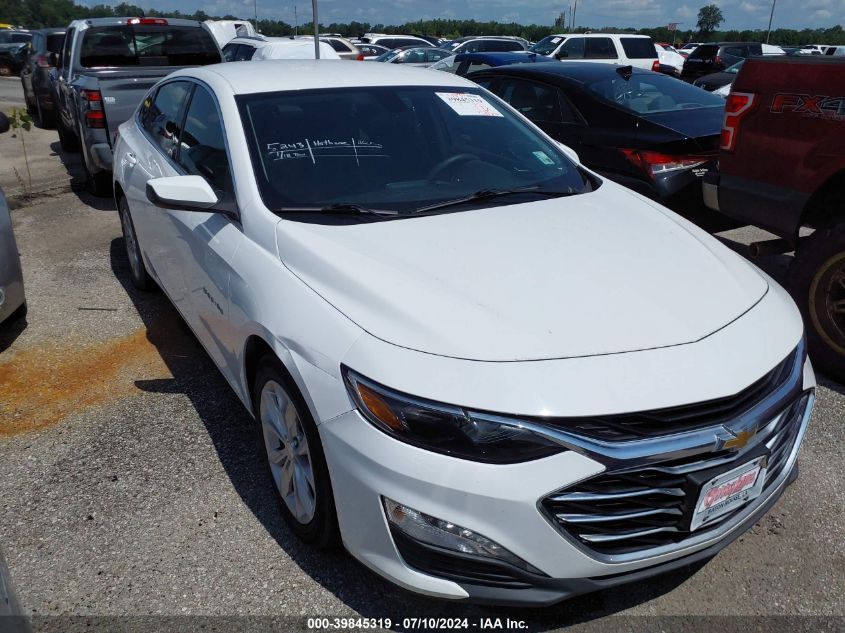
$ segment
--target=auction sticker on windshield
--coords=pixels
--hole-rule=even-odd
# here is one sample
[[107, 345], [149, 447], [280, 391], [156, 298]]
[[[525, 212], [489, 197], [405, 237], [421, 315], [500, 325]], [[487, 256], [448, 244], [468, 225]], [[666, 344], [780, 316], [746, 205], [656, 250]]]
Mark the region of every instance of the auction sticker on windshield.
[[765, 481], [766, 457], [763, 456], [716, 477], [707, 482], [702, 488], [691, 523], [690, 531], [693, 531], [716, 518], [733, 511], [760, 495]]
[[437, 96], [443, 100], [448, 105], [458, 114], [462, 116], [476, 116], [503, 117], [503, 115], [497, 110], [483, 97], [479, 95], [464, 93], [448, 93], [436, 92]]

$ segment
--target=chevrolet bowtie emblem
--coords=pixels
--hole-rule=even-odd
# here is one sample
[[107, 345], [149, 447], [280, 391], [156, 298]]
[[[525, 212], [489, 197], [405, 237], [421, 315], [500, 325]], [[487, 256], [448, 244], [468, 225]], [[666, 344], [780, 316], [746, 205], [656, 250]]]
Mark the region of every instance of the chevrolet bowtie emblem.
[[724, 444], [724, 449], [738, 450], [744, 447], [755, 434], [756, 430], [749, 430], [737, 433], [735, 437], [726, 441]]

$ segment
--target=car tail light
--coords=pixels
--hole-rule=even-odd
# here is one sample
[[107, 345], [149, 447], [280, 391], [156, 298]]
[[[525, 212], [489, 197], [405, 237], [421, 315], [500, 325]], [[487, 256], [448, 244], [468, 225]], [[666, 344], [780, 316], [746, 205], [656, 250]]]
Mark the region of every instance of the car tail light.
[[92, 110], [85, 114], [86, 123], [87, 127], [92, 128], [105, 128], [105, 118], [103, 110]]
[[356, 59], [358, 60], [356, 61], [364, 61], [364, 57], [362, 53], [359, 53]]
[[89, 107], [93, 107], [96, 105], [101, 105], [102, 99], [100, 91], [92, 90], [80, 90], [80, 97], [88, 103]]
[[721, 130], [720, 145], [721, 150], [730, 152], [734, 151], [741, 121], [753, 108], [756, 102], [755, 94], [751, 93], [731, 92], [726, 99], [724, 123]]
[[41, 68], [50, 68], [52, 67], [49, 61], [48, 55], [42, 54], [36, 56], [35, 61], [37, 66]]
[[127, 21], [128, 24], [137, 25], [168, 25], [168, 20], [161, 18], [132, 18]]
[[651, 70], [655, 72], [659, 72], [660, 68], [660, 64], [659, 60], [654, 60], [652, 66]]
[[667, 172], [692, 168], [707, 161], [708, 157], [696, 156], [672, 155], [648, 150], [626, 149], [620, 149], [622, 153], [628, 161], [644, 172], [651, 178]]
[[721, 57], [718, 55], [717, 54], [714, 58], [714, 65], [722, 65], [723, 62], [722, 61]]

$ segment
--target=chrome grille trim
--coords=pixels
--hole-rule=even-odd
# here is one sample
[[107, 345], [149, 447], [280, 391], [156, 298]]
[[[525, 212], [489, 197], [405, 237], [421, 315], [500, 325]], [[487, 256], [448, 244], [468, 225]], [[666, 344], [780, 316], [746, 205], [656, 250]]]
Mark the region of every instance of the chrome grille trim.
[[[605, 563], [628, 563], [684, 551], [690, 552], [705, 547], [737, 529], [764, 503], [782, 490], [796, 459], [814, 404], [814, 390], [803, 391], [803, 376], [806, 360], [805, 345], [802, 340], [794, 356], [794, 364], [785, 383], [750, 410], [759, 416], [753, 422], [757, 431], [745, 447], [737, 452], [715, 451], [714, 435], [722, 426], [708, 428], [709, 442], [697, 442], [705, 434], [699, 431], [643, 441], [607, 443], [581, 437], [579, 443], [570, 447], [606, 465], [606, 471], [550, 494], [538, 501], [538, 509], [565, 538], [591, 557]], [[691, 533], [678, 529], [678, 514], [688, 501], [683, 484], [659, 485], [660, 478], [685, 481], [690, 473], [741, 461], [744, 455], [756, 449], [758, 454], [763, 445], [769, 450], [769, 460], [763, 492], [758, 498], [733, 512], [713, 520], [707, 527]], [[631, 478], [645, 472], [653, 474], [655, 487], [636, 486]], [[806, 398], [803, 414], [796, 410], [792, 422], [780, 429], [790, 408]], [[606, 475], [619, 478], [603, 490], [597, 485], [590, 489], [590, 482]], [[644, 457], [641, 447], [648, 444], [655, 453], [660, 446], [669, 447], [674, 444], [676, 449]], [[639, 536], [644, 538], [639, 549], [628, 549], [621, 541]], [[557, 512], [543, 505], [545, 501], [572, 505]], [[611, 526], [612, 521], [630, 521], [629, 530], [623, 529], [624, 525]], [[605, 505], [604, 511], [593, 512], [589, 505]], [[607, 518], [587, 520], [592, 511], [594, 516]], [[632, 511], [638, 514], [626, 518]], [[609, 455], [600, 453], [607, 448]], [[767, 422], [756, 427], [760, 420]]]

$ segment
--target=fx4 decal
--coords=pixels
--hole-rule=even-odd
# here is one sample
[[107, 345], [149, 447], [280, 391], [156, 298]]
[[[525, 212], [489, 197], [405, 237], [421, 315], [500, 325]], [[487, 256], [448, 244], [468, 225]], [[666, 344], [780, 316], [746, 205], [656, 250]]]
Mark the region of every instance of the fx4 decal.
[[845, 96], [832, 96], [789, 93], [778, 93], [773, 96], [770, 112], [779, 114], [788, 113], [799, 114], [806, 117], [814, 117], [838, 120], [845, 120]]

